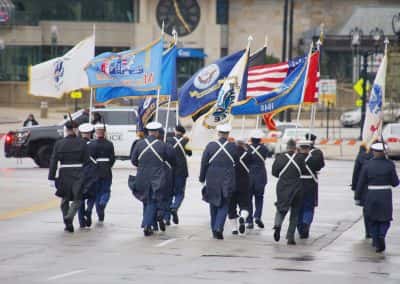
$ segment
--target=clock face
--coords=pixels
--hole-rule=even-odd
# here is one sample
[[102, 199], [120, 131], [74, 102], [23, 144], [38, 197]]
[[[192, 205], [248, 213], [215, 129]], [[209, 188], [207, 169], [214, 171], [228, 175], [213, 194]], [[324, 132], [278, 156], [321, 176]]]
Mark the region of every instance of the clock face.
[[164, 31], [171, 35], [174, 28], [180, 36], [184, 36], [189, 34], [195, 30], [198, 25], [200, 21], [200, 6], [196, 0], [160, 0], [158, 4], [156, 13], [158, 25], [162, 28], [162, 24], [164, 21]]

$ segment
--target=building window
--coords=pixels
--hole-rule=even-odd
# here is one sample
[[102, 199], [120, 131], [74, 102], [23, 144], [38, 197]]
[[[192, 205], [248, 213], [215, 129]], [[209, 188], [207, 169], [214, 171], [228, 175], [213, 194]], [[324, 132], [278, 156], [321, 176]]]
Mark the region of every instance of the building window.
[[351, 52], [341, 51], [328, 51], [322, 52], [321, 59], [321, 76], [332, 78], [336, 78], [340, 82], [348, 83], [352, 82], [352, 56]]
[[216, 10], [217, 10], [216, 17], [217, 15], [216, 23], [222, 25], [227, 25], [229, 21], [229, 0], [217, 0], [216, 5], [217, 5]]
[[54, 0], [50, 1], [46, 0], [38, 0], [34, 1], [28, 0], [15, 0], [16, 14], [15, 24], [36, 24], [41, 20], [66, 21], [118, 22], [139, 22], [139, 11], [135, 11], [134, 9], [139, 9], [139, 0], [76, 0], [72, 1], [58, 0]]
[[178, 58], [177, 61], [177, 81], [178, 87], [180, 87], [194, 74], [204, 66], [204, 59], [202, 58], [192, 58], [188, 57], [190, 58]]
[[0, 81], [28, 81], [28, 69], [30, 65], [39, 63], [41, 60], [41, 50], [40, 46], [6, 46], [5, 49], [0, 51]]

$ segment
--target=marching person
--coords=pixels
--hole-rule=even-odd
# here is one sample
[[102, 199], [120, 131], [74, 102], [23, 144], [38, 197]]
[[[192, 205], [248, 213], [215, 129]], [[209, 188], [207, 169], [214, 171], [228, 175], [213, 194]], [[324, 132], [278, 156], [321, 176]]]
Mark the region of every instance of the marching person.
[[187, 148], [189, 142], [188, 138], [184, 136], [186, 131], [184, 127], [178, 124], [175, 128], [175, 136], [167, 138], [167, 144], [171, 144], [175, 152], [176, 160], [176, 164], [174, 168], [173, 177], [173, 193], [170, 200], [169, 209], [165, 216], [166, 224], [170, 226], [170, 218], [172, 214], [172, 220], [174, 224], [179, 224], [178, 211], [183, 201], [185, 194], [186, 181], [188, 176], [188, 172], [187, 157], [192, 155], [192, 151]]
[[96, 124], [95, 129], [96, 139], [91, 142], [89, 146], [90, 152], [90, 156], [96, 163], [97, 180], [95, 185], [96, 189], [96, 194], [95, 199], [88, 199], [88, 206], [86, 216], [90, 224], [93, 206], [95, 205], [99, 224], [103, 224], [105, 217], [105, 209], [110, 199], [112, 179], [112, 168], [115, 162], [115, 155], [113, 143], [111, 141], [107, 140], [105, 135], [106, 129], [105, 124]]
[[[364, 204], [365, 210], [365, 214], [369, 221], [370, 232], [373, 240], [373, 245], [376, 249], [376, 252], [382, 252], [386, 249], [385, 240], [386, 234], [390, 227], [390, 223], [392, 220], [393, 209], [392, 192], [392, 187], [395, 187], [399, 185], [399, 180], [394, 163], [385, 157], [385, 150], [387, 147], [383, 142], [376, 142], [370, 147], [373, 152], [373, 158], [365, 163], [361, 171], [357, 184], [355, 198], [357, 204], [359, 204], [363, 196], [365, 196]], [[367, 191], [366, 195], [364, 191]]]
[[305, 159], [305, 167], [307, 171], [302, 175], [303, 195], [303, 199], [302, 206], [300, 211], [298, 224], [297, 227], [301, 239], [306, 239], [309, 237], [310, 227], [313, 220], [315, 207], [319, 206], [318, 205], [318, 174], [321, 169], [325, 166], [324, 157], [322, 151], [314, 146], [317, 137], [313, 134], [307, 134], [305, 136], [306, 140], [310, 141], [310, 145], [309, 149], [304, 145], [303, 150], [307, 155]]
[[[362, 168], [365, 163], [373, 157], [372, 151], [369, 151], [366, 144], [362, 143], [360, 147], [359, 152], [357, 156], [355, 161], [353, 173], [352, 178], [351, 190], [355, 193], [356, 191], [357, 184]], [[367, 190], [363, 190], [364, 195], [360, 196], [359, 202], [360, 200], [359, 206], [363, 207], [363, 216], [365, 231], [365, 235], [367, 239], [372, 237], [371, 236], [369, 228], [369, 221], [365, 213], [364, 200], [365, 202], [365, 196], [364, 196], [367, 192]]]
[[[65, 125], [65, 130], [66, 136], [55, 143], [50, 162], [48, 179], [51, 187], [56, 187], [56, 191], [55, 195], [61, 198], [61, 209], [65, 226], [65, 231], [74, 233], [73, 220], [82, 202], [83, 180], [83, 175], [82, 166], [89, 160], [89, 152], [85, 141], [76, 137], [74, 130], [74, 122], [68, 121]], [[59, 176], [56, 178], [57, 167], [59, 170]], [[58, 161], [61, 164], [58, 166]]]
[[141, 201], [144, 205], [143, 212], [143, 219], [142, 224], [144, 235], [149, 236], [153, 234], [153, 230], [152, 227], [157, 216], [157, 206], [162, 201], [166, 180], [164, 167], [166, 161], [171, 163], [172, 157], [168, 156], [167, 146], [163, 142], [159, 140], [160, 134], [161, 124], [157, 122], [149, 122], [146, 127], [149, 136], [137, 142], [132, 152], [131, 161], [133, 165], [137, 167], [136, 183], [135, 187], [135, 197]]
[[[264, 228], [264, 224], [262, 220], [262, 215], [264, 199], [264, 195], [265, 187], [267, 183], [267, 174], [265, 166], [265, 161], [268, 155], [268, 151], [266, 147], [262, 143], [261, 145], [261, 140], [264, 135], [261, 130], [254, 130], [251, 136], [250, 153], [252, 159], [249, 166], [250, 172], [250, 198], [249, 217], [247, 218], [248, 228], [253, 230], [254, 226], [253, 220], [259, 228]], [[253, 216], [253, 197], [254, 199], [254, 206], [255, 208]]]
[[[249, 164], [251, 160], [251, 156], [249, 148], [244, 139], [237, 139], [236, 142], [237, 148], [237, 152], [239, 159], [239, 163], [235, 166], [236, 186], [236, 190], [233, 194], [230, 200], [229, 204], [229, 208], [228, 217], [232, 227], [232, 234], [237, 235], [238, 233], [245, 234], [245, 225], [246, 219], [249, 214], [249, 204], [250, 198], [249, 187], [250, 183], [249, 178]], [[238, 215], [237, 208], [239, 206], [239, 213]]]
[[[86, 210], [86, 202], [91, 203], [96, 196], [96, 192], [97, 173], [96, 169], [97, 163], [91, 156], [89, 159], [83, 166], [84, 183], [83, 184], [83, 200], [78, 212], [78, 217], [81, 228], [90, 227], [91, 225], [91, 217]], [[84, 123], [79, 126], [79, 130], [81, 137], [87, 144], [90, 152], [90, 145], [94, 128], [90, 123]]]
[[209, 203], [211, 222], [211, 228], [214, 238], [221, 240], [223, 239], [223, 234], [224, 226], [228, 212], [229, 201], [235, 189], [235, 166], [238, 162], [237, 149], [235, 143], [228, 141], [231, 126], [227, 124], [217, 125], [218, 140], [208, 143], [202, 155], [199, 181], [203, 184], [202, 195], [205, 202]]
[[[272, 167], [272, 175], [278, 178], [276, 189], [277, 200], [275, 204], [276, 208], [274, 231], [274, 238], [277, 243], [280, 239], [280, 232], [284, 219], [290, 209], [289, 225], [286, 236], [288, 246], [289, 245], [295, 245], [295, 233], [299, 215], [299, 213], [302, 203], [302, 182], [301, 180], [302, 170], [304, 171], [305, 167], [304, 160], [306, 155], [296, 152], [296, 142], [290, 139], [287, 143], [287, 153], [277, 154]], [[301, 141], [299, 143], [300, 147], [305, 143]]]

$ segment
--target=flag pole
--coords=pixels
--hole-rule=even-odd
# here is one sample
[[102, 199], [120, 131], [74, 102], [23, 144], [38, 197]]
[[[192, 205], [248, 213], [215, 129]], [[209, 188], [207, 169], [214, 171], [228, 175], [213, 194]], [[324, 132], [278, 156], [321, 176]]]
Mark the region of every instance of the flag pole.
[[[89, 111], [89, 123], [91, 123], [92, 119], [93, 100], [93, 89], [91, 86], [90, 90], [90, 94]], [[94, 47], [95, 45], [95, 36], [96, 26], [97, 25], [93, 24], [93, 31]]]
[[[158, 122], [159, 114], [159, 110], [160, 96], [161, 86], [159, 86], [157, 90], [156, 108], [156, 112], [155, 121]], [[164, 20], [162, 23], [161, 38], [164, 36]]]
[[261, 116], [257, 115], [256, 120], [256, 128], [258, 131], [259, 127], [260, 117]]
[[[240, 136], [243, 137], [244, 133], [244, 129], [245, 125], [246, 117], [247, 116], [243, 115], [242, 118], [241, 132]], [[248, 41], [246, 49], [246, 52], [249, 53], [250, 49], [251, 42], [253, 41], [253, 38], [250, 34], [248, 37]]]
[[[178, 106], [179, 100], [177, 95], [176, 105], [175, 108], [176, 126], [179, 125], [179, 104]], [[172, 32], [174, 39], [174, 44], [177, 45], [178, 41], [178, 34], [175, 29], [175, 27]]]
[[302, 92], [300, 104], [299, 103], [298, 110], [296, 124], [296, 134], [295, 134], [297, 137], [297, 131], [300, 119], [301, 112], [303, 100], [304, 100], [304, 94], [306, 89], [307, 83], [307, 79], [309, 67], [310, 59], [312, 52], [313, 43], [311, 43], [309, 51], [307, 58], [307, 63], [305, 72], [305, 78], [303, 87]]
[[164, 140], [165, 143], [166, 141], [168, 129], [169, 120], [170, 112], [171, 96], [170, 94], [168, 101], [167, 110], [167, 111], [165, 123]]

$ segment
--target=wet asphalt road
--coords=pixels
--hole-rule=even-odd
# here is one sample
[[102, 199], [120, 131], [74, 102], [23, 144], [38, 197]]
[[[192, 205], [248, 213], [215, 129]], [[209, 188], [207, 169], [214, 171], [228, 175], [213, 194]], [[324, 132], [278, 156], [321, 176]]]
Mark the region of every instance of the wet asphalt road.
[[[274, 243], [272, 236], [272, 222], [274, 214], [275, 188], [276, 179], [271, 177], [266, 192], [264, 219], [266, 226], [264, 230], [256, 229], [243, 236], [236, 237], [229, 234], [229, 225], [226, 229], [224, 241], [213, 240], [210, 236], [208, 221], [208, 206], [201, 200], [200, 185], [197, 181], [199, 156], [190, 159], [191, 176], [188, 182], [186, 199], [180, 212], [181, 225], [169, 227], [165, 233], [159, 233], [149, 238], [144, 238], [140, 229], [141, 204], [133, 198], [127, 187], [127, 179], [130, 169], [129, 162], [118, 162], [115, 169], [111, 200], [106, 212], [106, 220], [104, 226], [94, 225], [91, 229], [77, 230], [73, 235], [64, 233], [58, 203], [47, 183], [47, 170], [36, 168], [31, 160], [25, 158], [20, 165], [15, 159], [4, 159], [0, 153], [0, 190], [2, 194], [0, 204], [0, 283], [325, 283], [400, 283], [400, 218], [399, 193], [395, 193], [395, 218], [387, 240], [388, 252], [378, 255], [370, 248], [369, 241], [364, 240], [360, 208], [353, 205], [352, 194], [348, 187], [351, 179], [352, 162], [342, 161], [329, 161], [320, 178], [320, 205], [317, 209], [310, 240], [297, 240], [297, 246], [288, 247], [282, 237], [281, 243]], [[271, 168], [271, 159], [267, 164], [267, 170]]]

